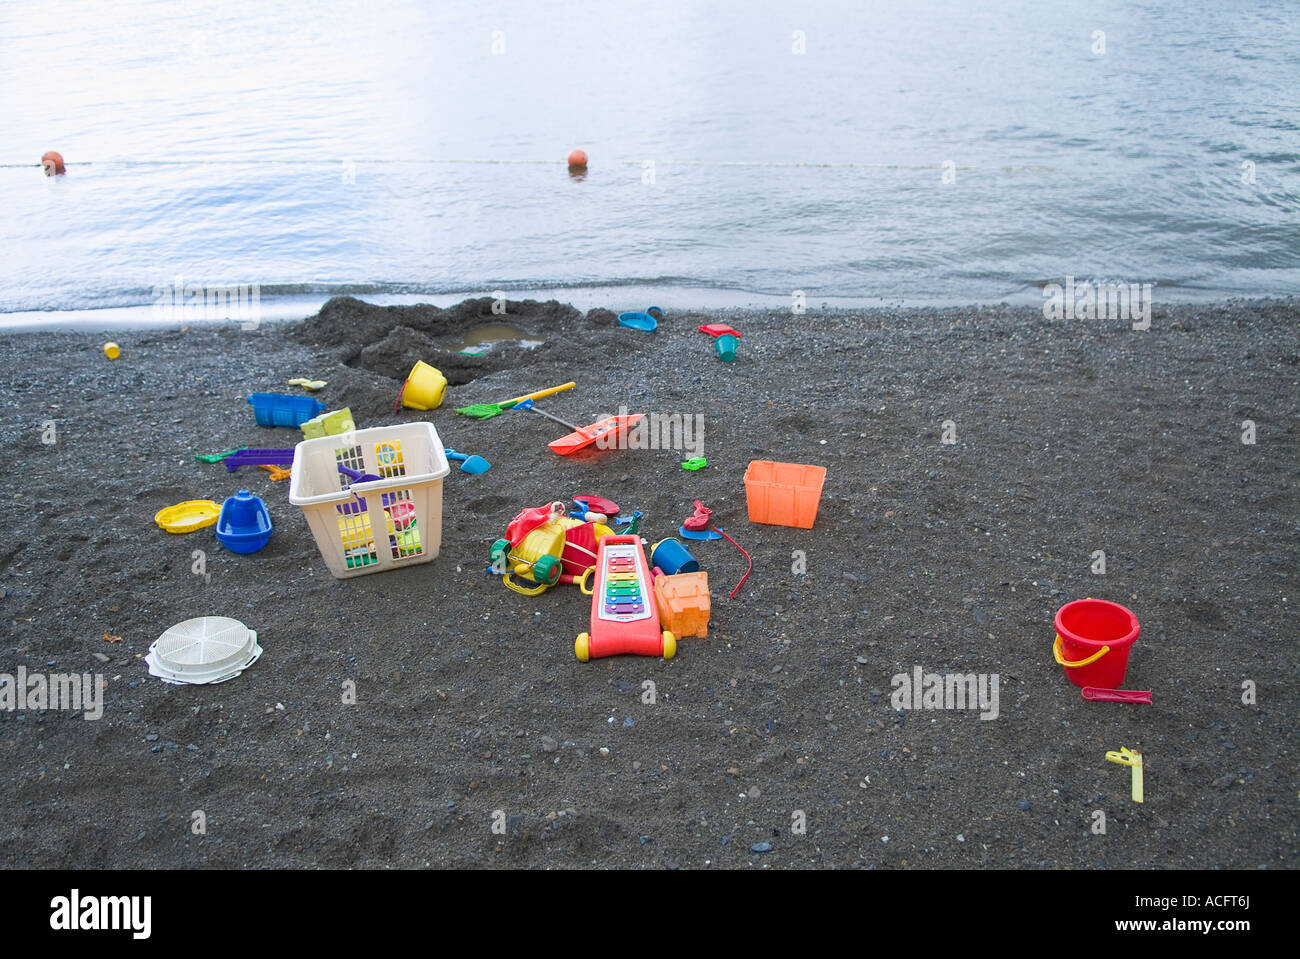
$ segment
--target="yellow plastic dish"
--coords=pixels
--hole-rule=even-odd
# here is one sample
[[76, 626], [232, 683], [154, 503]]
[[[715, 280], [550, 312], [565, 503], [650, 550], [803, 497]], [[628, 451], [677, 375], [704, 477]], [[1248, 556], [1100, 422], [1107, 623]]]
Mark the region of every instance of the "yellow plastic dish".
[[193, 500], [176, 504], [158, 511], [154, 518], [157, 525], [168, 533], [179, 534], [189, 533], [215, 524], [220, 513], [221, 505], [211, 500]]

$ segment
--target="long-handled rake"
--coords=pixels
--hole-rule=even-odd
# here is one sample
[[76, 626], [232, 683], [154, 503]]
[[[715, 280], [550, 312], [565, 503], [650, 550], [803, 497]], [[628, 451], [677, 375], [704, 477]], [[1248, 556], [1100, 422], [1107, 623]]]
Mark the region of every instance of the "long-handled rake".
[[575, 387], [576, 383], [571, 381], [565, 384], [525, 395], [499, 403], [475, 404], [454, 410], [458, 413], [478, 419], [492, 418], [524, 401], [534, 399], [543, 398]]
[[611, 442], [620, 434], [625, 434], [628, 429], [644, 418], [645, 414], [608, 417], [587, 426], [579, 426], [536, 408], [532, 400], [528, 399], [519, 402], [514, 409], [536, 413], [571, 430], [571, 433], [548, 444], [549, 448], [559, 455], [566, 456], [590, 446], [606, 436]]

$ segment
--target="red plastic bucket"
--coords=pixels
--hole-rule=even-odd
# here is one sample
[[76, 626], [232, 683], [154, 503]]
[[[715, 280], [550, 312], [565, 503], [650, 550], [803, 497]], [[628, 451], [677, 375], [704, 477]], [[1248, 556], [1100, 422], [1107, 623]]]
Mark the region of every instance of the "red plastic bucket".
[[1132, 646], [1140, 634], [1140, 626], [1134, 613], [1122, 605], [1107, 601], [1089, 598], [1068, 603], [1057, 611], [1055, 618], [1056, 638], [1053, 651], [1056, 662], [1064, 667], [1067, 678], [1077, 686], [1116, 689], [1123, 683]]

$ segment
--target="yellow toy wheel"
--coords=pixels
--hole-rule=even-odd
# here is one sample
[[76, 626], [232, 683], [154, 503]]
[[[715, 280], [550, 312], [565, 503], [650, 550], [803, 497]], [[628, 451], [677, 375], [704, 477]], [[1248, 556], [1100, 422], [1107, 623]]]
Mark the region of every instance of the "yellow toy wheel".
[[589, 637], [589, 633], [583, 632], [577, 636], [574, 647], [576, 656], [580, 661], [586, 663], [589, 659], [589, 649], [588, 645]]
[[664, 631], [662, 635], [663, 645], [663, 658], [669, 659], [674, 657], [676, 650], [676, 636], [670, 631]]

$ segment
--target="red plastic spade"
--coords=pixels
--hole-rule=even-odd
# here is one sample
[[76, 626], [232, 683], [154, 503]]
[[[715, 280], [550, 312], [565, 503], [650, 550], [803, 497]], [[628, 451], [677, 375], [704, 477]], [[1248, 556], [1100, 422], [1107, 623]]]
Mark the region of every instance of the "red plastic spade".
[[530, 399], [513, 406], [514, 410], [525, 410], [537, 413], [573, 431], [569, 434], [548, 444], [551, 450], [559, 455], [567, 456], [591, 445], [605, 437], [612, 439], [619, 435], [625, 434], [630, 427], [644, 418], [645, 414], [637, 414], [609, 417], [585, 427], [577, 426], [536, 408]]

